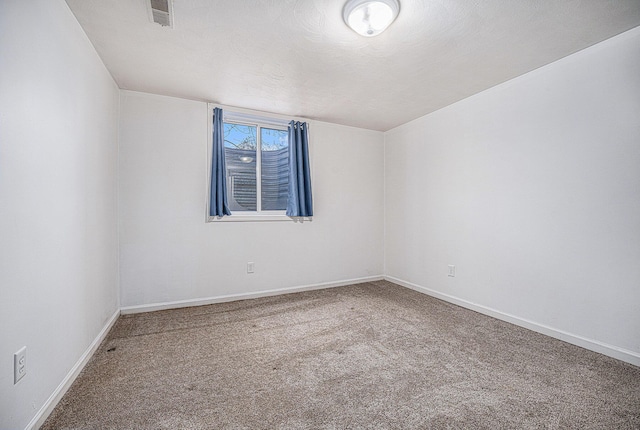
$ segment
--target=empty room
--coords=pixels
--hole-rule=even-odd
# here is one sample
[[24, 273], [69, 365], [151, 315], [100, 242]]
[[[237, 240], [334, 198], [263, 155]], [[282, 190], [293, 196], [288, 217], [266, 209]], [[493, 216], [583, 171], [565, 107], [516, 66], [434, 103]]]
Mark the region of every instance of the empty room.
[[640, 429], [640, 0], [0, 0], [0, 429]]

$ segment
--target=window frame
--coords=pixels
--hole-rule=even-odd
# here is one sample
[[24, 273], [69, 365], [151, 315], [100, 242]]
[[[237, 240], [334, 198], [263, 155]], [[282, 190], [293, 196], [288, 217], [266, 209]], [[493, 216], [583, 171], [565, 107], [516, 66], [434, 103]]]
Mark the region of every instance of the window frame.
[[288, 131], [288, 125], [291, 120], [297, 121], [299, 118], [288, 118], [271, 114], [223, 106], [209, 103], [208, 107], [207, 165], [207, 190], [205, 214], [205, 221], [214, 223], [221, 222], [251, 222], [274, 221], [296, 221], [297, 218], [286, 216], [286, 210], [276, 211], [232, 211], [232, 215], [221, 217], [209, 216], [211, 177], [211, 161], [213, 140], [212, 136], [213, 130], [213, 109], [218, 106], [224, 110], [224, 122], [241, 125], [256, 126], [257, 137], [256, 166], [256, 206], [261, 208], [261, 191], [262, 185], [261, 172], [262, 168], [261, 139], [260, 132], [261, 128], [280, 130]]

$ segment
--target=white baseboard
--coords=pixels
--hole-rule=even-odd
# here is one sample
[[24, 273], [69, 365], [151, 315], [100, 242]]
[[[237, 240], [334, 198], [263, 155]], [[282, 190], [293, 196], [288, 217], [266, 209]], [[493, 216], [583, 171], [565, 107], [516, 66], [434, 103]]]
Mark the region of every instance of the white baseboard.
[[98, 348], [120, 315], [119, 308], [110, 318], [100, 332], [86, 350], [69, 372], [36, 414], [27, 426], [25, 430], [37, 429], [42, 425], [62, 398], [67, 391]]
[[343, 286], [367, 282], [383, 280], [383, 275], [378, 276], [364, 277], [340, 281], [330, 282], [285, 288], [266, 290], [256, 292], [227, 295], [177, 301], [122, 307], [121, 314], [130, 314], [195, 306], [199, 306], [240, 300], [244, 300], [284, 294]]
[[595, 352], [600, 353], [640, 367], [640, 354], [635, 352], [573, 334], [509, 314], [481, 305], [402, 280], [391, 276], [384, 276], [385, 280], [431, 296], [460, 306], [528, 329], [569, 343]]

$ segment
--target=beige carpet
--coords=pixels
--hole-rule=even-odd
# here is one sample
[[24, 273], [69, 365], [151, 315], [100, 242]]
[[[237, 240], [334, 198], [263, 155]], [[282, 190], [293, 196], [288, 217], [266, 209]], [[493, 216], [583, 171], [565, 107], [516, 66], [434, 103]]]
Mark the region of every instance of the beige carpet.
[[100, 348], [42, 427], [46, 429], [410, 429], [420, 428], [519, 429], [635, 429], [640, 428], [640, 368], [568, 344], [435, 299], [387, 282], [379, 282], [266, 298], [121, 317]]

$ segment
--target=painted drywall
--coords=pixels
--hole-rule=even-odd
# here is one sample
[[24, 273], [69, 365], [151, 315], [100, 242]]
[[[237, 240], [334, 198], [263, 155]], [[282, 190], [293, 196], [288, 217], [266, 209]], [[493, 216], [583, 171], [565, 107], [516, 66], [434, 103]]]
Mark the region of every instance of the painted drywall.
[[[314, 207], [314, 220], [302, 222], [205, 222], [207, 183], [208, 110], [205, 103], [135, 92], [121, 91], [119, 149], [119, 221], [121, 302], [124, 307], [254, 293], [267, 290], [304, 286], [383, 275], [383, 135], [379, 132], [318, 122], [310, 123], [310, 145]], [[246, 266], [248, 261], [255, 262], [255, 274], [246, 274]]]
[[[530, 322], [626, 351], [640, 359], [640, 27], [385, 133], [385, 172], [386, 214], [385, 231], [386, 274], [393, 278]], [[456, 265], [456, 277], [447, 277], [448, 264]]]
[[[118, 309], [117, 266], [117, 130], [118, 89], [65, 2], [61, 0], [37, 0], [26, 2], [17, 0], [0, 2], [0, 244], [0, 429], [22, 429], [29, 424]], [[13, 353], [23, 346], [27, 346], [27, 374], [16, 386], [13, 382]]]

